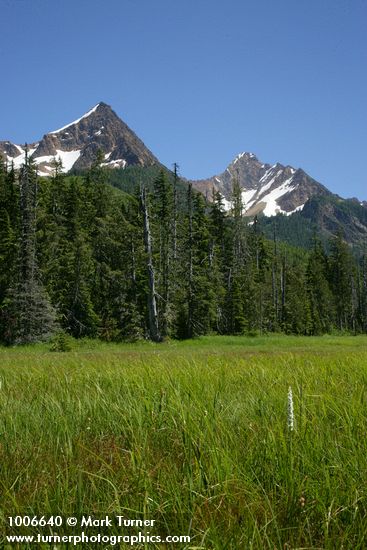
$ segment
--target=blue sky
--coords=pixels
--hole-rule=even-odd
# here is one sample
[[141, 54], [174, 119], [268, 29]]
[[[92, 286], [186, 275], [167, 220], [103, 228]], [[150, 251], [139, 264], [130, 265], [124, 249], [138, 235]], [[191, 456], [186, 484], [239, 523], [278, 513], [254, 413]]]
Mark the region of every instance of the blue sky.
[[117, 113], [139, 136], [167, 167], [178, 161], [182, 175], [191, 178], [203, 178], [222, 172], [233, 158], [241, 151], [253, 152], [264, 162], [280, 162], [302, 168], [337, 194], [367, 199], [366, 153], [367, 135], [367, 0], [180, 0], [0, 0], [1, 31], [0, 38], [0, 62], [2, 77], [0, 96], [0, 140], [7, 139], [19, 143], [36, 141], [44, 134], [79, 117], [100, 101], [110, 104]]

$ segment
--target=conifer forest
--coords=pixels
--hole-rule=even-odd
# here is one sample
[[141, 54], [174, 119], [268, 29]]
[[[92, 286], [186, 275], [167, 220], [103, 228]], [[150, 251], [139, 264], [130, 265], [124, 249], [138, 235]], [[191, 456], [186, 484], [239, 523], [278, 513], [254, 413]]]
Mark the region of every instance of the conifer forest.
[[367, 333], [367, 255], [352, 250], [339, 232], [325, 245], [315, 232], [312, 248], [308, 250], [287, 245], [278, 238], [275, 224], [272, 238], [264, 235], [258, 219], [245, 217], [240, 187], [234, 178], [230, 211], [225, 211], [220, 193], [206, 198], [179, 177], [176, 164], [172, 172], [165, 169], [130, 169], [112, 171], [101, 167], [98, 157], [88, 172], [64, 176], [56, 160], [52, 178], [39, 178], [31, 160], [27, 158], [19, 172], [0, 161], [0, 342], [9, 345], [42, 341], [59, 332], [67, 333], [75, 338], [96, 337], [106, 341], [183, 339], [212, 334], [228, 335], [282, 333], [300, 335], [318, 335], [333, 333]]

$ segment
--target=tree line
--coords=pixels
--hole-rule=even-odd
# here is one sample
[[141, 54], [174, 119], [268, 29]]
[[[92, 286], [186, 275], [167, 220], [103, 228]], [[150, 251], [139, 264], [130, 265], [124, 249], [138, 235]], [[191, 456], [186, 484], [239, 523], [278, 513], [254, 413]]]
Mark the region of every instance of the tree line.
[[76, 338], [98, 337], [108, 341], [131, 340], [146, 338], [158, 341], [168, 338], [189, 338], [212, 333], [232, 335], [283, 332], [289, 334], [315, 335], [333, 332], [367, 333], [367, 255], [355, 257], [341, 234], [335, 235], [326, 253], [316, 234], [311, 251], [291, 247], [279, 241], [275, 231], [272, 239], [264, 238], [256, 218], [250, 222], [245, 215], [239, 183], [234, 180], [230, 212], [225, 212], [222, 196], [215, 192], [209, 201], [188, 184], [183, 188], [176, 165], [172, 174], [161, 170], [151, 187], [138, 180], [133, 194], [120, 191], [106, 183], [106, 169], [102, 169], [98, 158], [87, 173], [78, 176], [62, 175], [60, 163], [55, 161], [52, 178], [38, 178], [33, 162], [28, 157], [18, 172], [0, 160], [0, 342], [4, 344], [21, 344], [46, 340], [59, 331], [64, 331]]

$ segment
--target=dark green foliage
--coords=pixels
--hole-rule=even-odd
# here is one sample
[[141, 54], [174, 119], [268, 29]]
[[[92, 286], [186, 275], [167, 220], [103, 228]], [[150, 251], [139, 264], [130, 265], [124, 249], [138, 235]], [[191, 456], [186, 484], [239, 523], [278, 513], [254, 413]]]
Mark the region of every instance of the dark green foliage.
[[319, 240], [315, 240], [314, 248], [309, 256], [306, 274], [306, 281], [308, 297], [308, 303], [310, 318], [310, 332], [316, 335], [326, 333], [330, 331], [333, 325], [334, 313], [334, 309], [333, 298], [330, 286], [329, 275], [330, 272], [329, 261]]
[[336, 314], [336, 321], [337, 325], [340, 330], [355, 330], [356, 326], [357, 295], [355, 271], [355, 262], [347, 244], [343, 240], [341, 233], [337, 233], [339, 234], [333, 239], [331, 244], [330, 267], [330, 282], [333, 293], [334, 302]]
[[[291, 216], [287, 216], [283, 214], [279, 214], [273, 217], [260, 216], [258, 221], [259, 227], [266, 237], [270, 239], [273, 237], [275, 224], [279, 240], [287, 243], [292, 246], [298, 247], [302, 247], [306, 249], [311, 249], [316, 227], [312, 221], [302, 216], [302, 212], [296, 212]], [[327, 242], [326, 236], [323, 237], [323, 242]]]
[[247, 317], [249, 300], [248, 287], [250, 263], [250, 253], [248, 243], [248, 233], [246, 223], [243, 215], [242, 192], [236, 180], [233, 186], [231, 216], [228, 221], [225, 236], [224, 252], [225, 278], [225, 286], [226, 290], [224, 302], [223, 315], [223, 333], [228, 334], [243, 334], [245, 330], [250, 328]]
[[[135, 166], [131, 165], [123, 169], [105, 170], [105, 181], [114, 187], [131, 195], [136, 193], [140, 183], [144, 183], [148, 192], [152, 192], [156, 181], [161, 177], [163, 173], [167, 181], [173, 186], [175, 178], [174, 173], [163, 166], [157, 165], [143, 167], [141, 166]], [[187, 189], [187, 185], [177, 178], [176, 182], [178, 197], [178, 208], [183, 210]]]
[[[141, 168], [133, 167], [118, 171], [103, 169], [99, 158], [85, 175], [64, 176], [55, 162], [53, 178], [37, 179], [30, 162], [17, 174], [0, 162], [0, 341], [4, 343], [34, 342], [50, 337], [55, 329], [55, 311], [62, 332], [77, 338], [97, 336], [107, 341], [132, 341], [151, 337], [151, 274], [154, 280], [156, 331], [160, 338], [189, 338], [214, 332], [222, 334], [260, 334], [279, 331], [296, 334], [323, 334], [337, 330], [356, 333], [367, 331], [367, 262], [365, 254], [356, 259], [340, 234], [327, 243], [317, 238], [311, 222], [303, 234], [300, 213], [290, 217], [278, 216], [269, 220], [255, 218], [250, 226], [244, 216], [240, 188], [234, 181], [231, 212], [225, 213], [221, 194], [214, 194], [210, 202], [178, 178], [176, 165], [174, 174], [160, 167]], [[146, 188], [146, 205], [149, 218], [149, 245], [147, 249], [144, 215], [138, 194], [142, 183]], [[299, 242], [313, 240], [310, 251], [290, 246], [283, 241]], [[358, 205], [351, 204], [349, 208], [358, 210]]]
[[[17, 251], [17, 257], [14, 263], [14, 278], [6, 292], [3, 304], [3, 312], [4, 316], [1, 332], [4, 336], [4, 340], [8, 343], [20, 344], [37, 342], [48, 339], [56, 329], [55, 312], [50, 302], [45, 288], [41, 280], [41, 276], [36, 255], [37, 245], [36, 241], [37, 201], [38, 185], [35, 169], [27, 157], [19, 175], [19, 226], [18, 233], [19, 245]], [[11, 220], [11, 208], [6, 210], [9, 231], [8, 238], [8, 252], [12, 250], [14, 239], [10, 238]]]
[[14, 171], [7, 172], [4, 164], [0, 157], [0, 265], [6, 267], [0, 270], [0, 309], [6, 298], [7, 292], [14, 279], [15, 273], [15, 261], [17, 256], [19, 224], [18, 209], [19, 198], [17, 190], [14, 183], [15, 179]]
[[282, 214], [268, 218], [264, 216], [259, 217], [259, 224], [263, 232], [268, 238], [272, 237], [276, 225], [279, 240], [286, 242], [293, 246], [302, 247], [308, 250], [313, 249], [314, 236], [317, 235], [325, 249], [329, 252], [330, 239], [341, 231], [348, 243], [352, 243], [355, 251], [364, 252], [367, 235], [367, 208], [354, 199], [342, 199], [334, 194], [313, 196], [307, 201], [302, 210], [290, 216]]
[[60, 331], [54, 336], [52, 340], [52, 344], [50, 350], [56, 352], [67, 352], [72, 350], [72, 339], [68, 334], [63, 331]]
[[215, 321], [215, 288], [212, 280], [213, 272], [211, 268], [209, 220], [206, 211], [207, 206], [204, 197], [200, 194], [194, 192], [189, 184], [187, 195], [187, 212], [182, 216], [181, 233], [181, 241], [179, 267], [176, 275], [179, 279], [178, 283], [180, 287], [178, 291], [178, 310], [177, 329], [179, 337], [188, 338], [209, 333]]
[[173, 187], [166, 173], [162, 170], [159, 174], [153, 185], [152, 203], [153, 205], [153, 216], [152, 220], [156, 229], [153, 235], [153, 242], [155, 242], [155, 248], [158, 302], [159, 322], [161, 333], [163, 337], [168, 336], [172, 312], [172, 285], [173, 263], [173, 233], [172, 229], [173, 211]]

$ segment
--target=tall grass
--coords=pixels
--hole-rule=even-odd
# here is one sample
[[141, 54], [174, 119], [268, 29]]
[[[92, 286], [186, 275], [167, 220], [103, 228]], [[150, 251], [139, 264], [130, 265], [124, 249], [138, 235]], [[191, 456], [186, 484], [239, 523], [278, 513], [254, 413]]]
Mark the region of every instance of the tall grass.
[[[328, 338], [312, 339], [275, 337], [271, 338], [208, 338], [185, 344], [109, 346], [91, 342], [83, 343], [77, 351], [65, 353], [49, 353], [45, 346], [0, 351], [0, 410], [1, 518], [4, 526], [6, 516], [20, 514], [44, 515], [115, 514], [156, 520], [156, 532], [162, 534], [188, 534], [193, 538], [187, 548], [230, 549], [280, 549], [289, 548], [362, 549], [367, 547], [367, 437], [367, 338]], [[287, 397], [289, 385], [293, 389], [294, 430], [289, 430], [287, 423]], [[107, 533], [122, 534], [118, 528]]]

